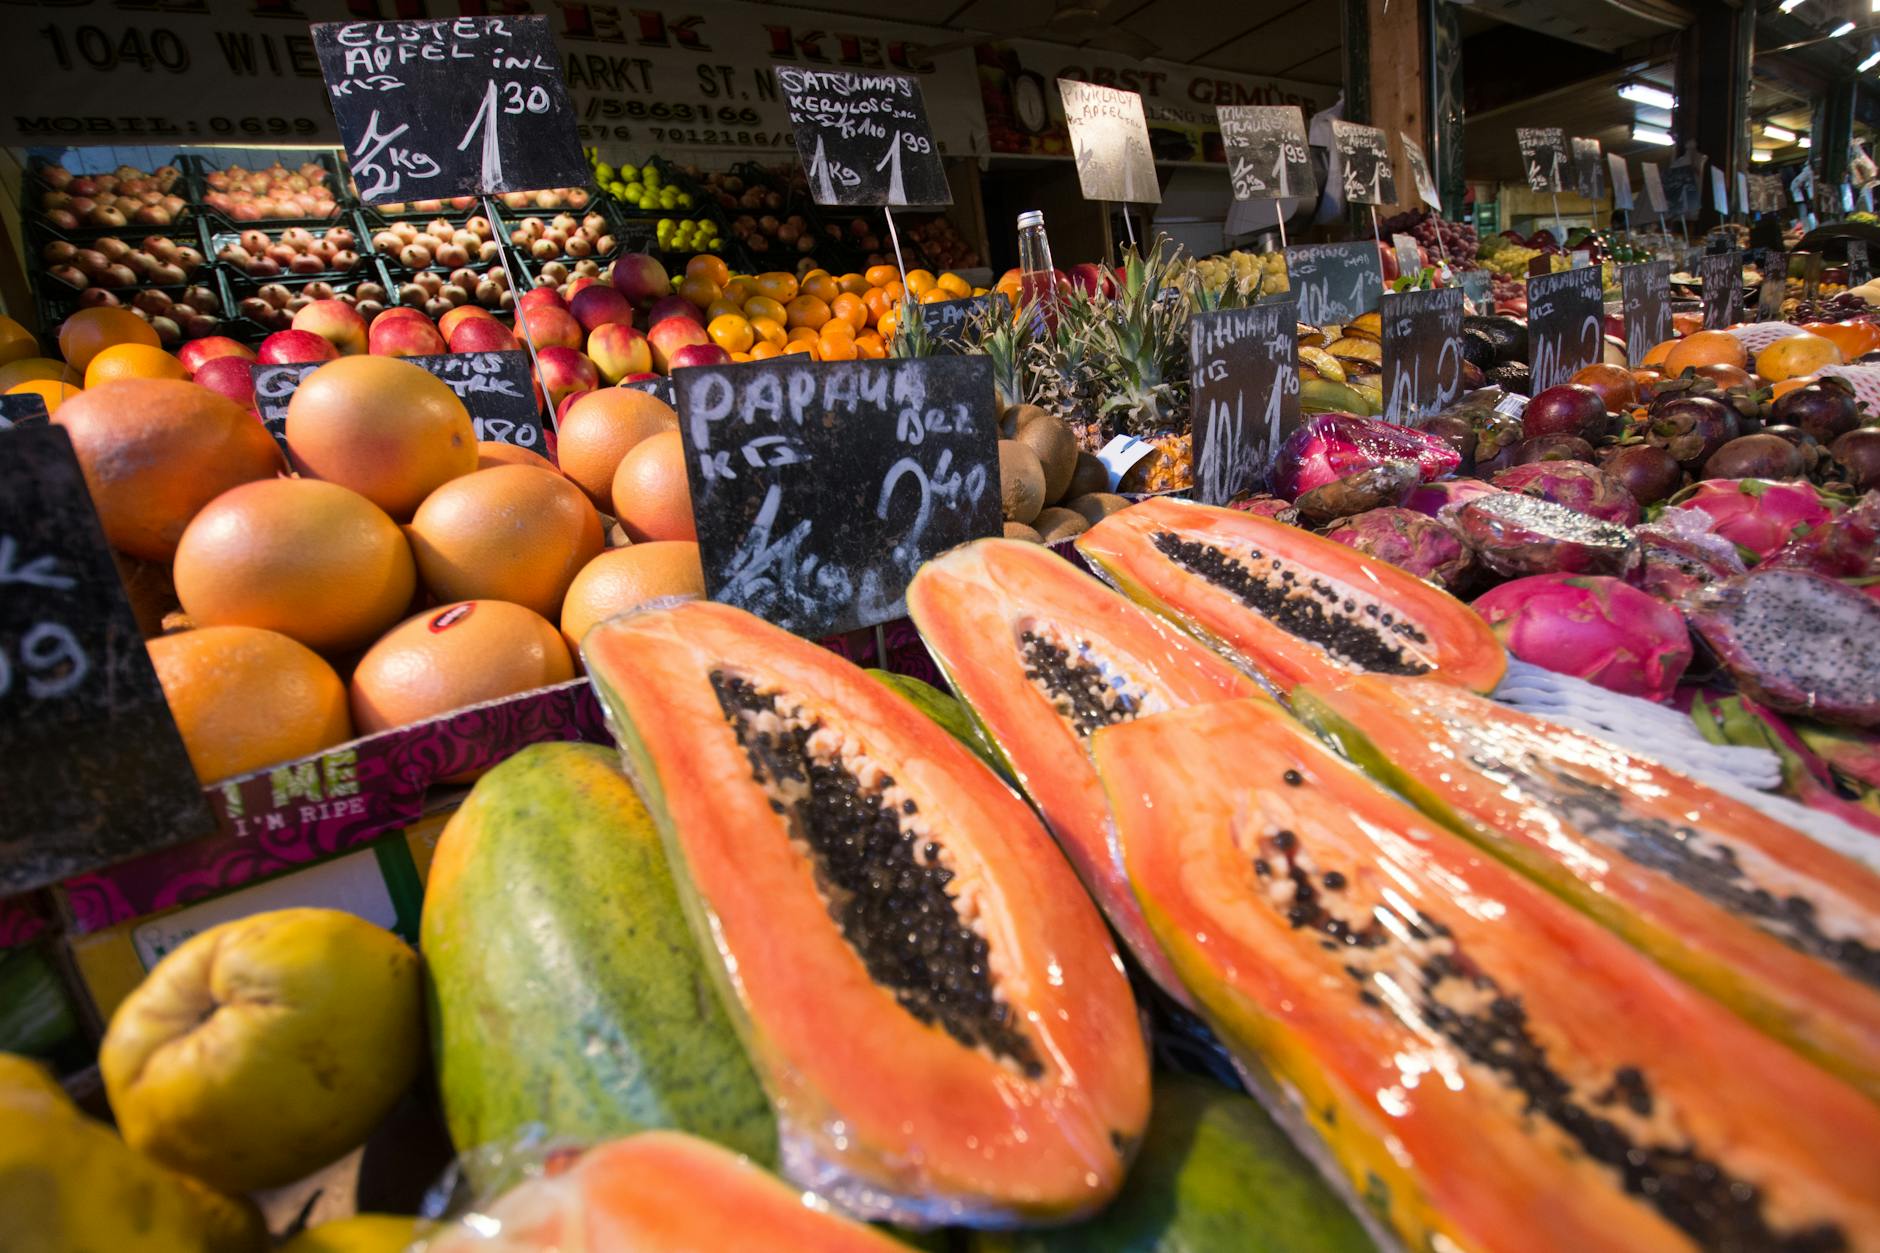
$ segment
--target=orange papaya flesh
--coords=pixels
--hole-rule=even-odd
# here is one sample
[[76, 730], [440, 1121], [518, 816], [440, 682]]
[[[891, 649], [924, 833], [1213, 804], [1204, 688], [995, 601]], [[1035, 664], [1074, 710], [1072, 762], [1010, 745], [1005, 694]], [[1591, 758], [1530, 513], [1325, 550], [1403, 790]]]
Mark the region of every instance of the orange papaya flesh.
[[906, 1253], [908, 1247], [862, 1224], [841, 1217], [737, 1155], [710, 1142], [678, 1132], [651, 1131], [597, 1145], [564, 1168], [522, 1182], [455, 1226], [428, 1238], [427, 1253], [564, 1253], [569, 1250], [617, 1250], [623, 1253], [689, 1253], [700, 1250], [736, 1250], [751, 1253]]
[[633, 614], [595, 628], [582, 652], [634, 778], [663, 833], [696, 929], [780, 1120], [785, 1174], [862, 1214], [907, 1225], [1068, 1220], [1098, 1208], [1115, 1193], [1148, 1115], [1146, 1046], [1123, 968], [1100, 917], [1047, 832], [1025, 803], [955, 739], [856, 666], [733, 607], [697, 602]]
[[1527, 873], [1678, 974], [1875, 1099], [1880, 1099], [1880, 874], [1745, 805], [1615, 745], [1440, 684], [1365, 676], [1330, 687], [1295, 691], [1294, 708], [1346, 754], [1435, 818]]
[[1075, 540], [1080, 553], [1125, 595], [1172, 619], [1284, 692], [1302, 682], [1325, 682], [1366, 670], [1401, 675], [1424, 675], [1483, 692], [1492, 691], [1506, 671], [1506, 651], [1480, 616], [1450, 594], [1390, 564], [1309, 532], [1245, 512], [1159, 497], [1112, 514]]
[[1880, 1239], [1880, 1111], [1851, 1088], [1737, 1019], [1580, 914], [1374, 784], [1267, 703], [1229, 701], [1099, 730], [1093, 752], [1113, 806], [1127, 869], [1150, 924], [1218, 1032], [1250, 1065], [1289, 1088], [1358, 1191], [1410, 1246], [1549, 1253], [1555, 1250], [1872, 1249]]
[[987, 538], [959, 547], [921, 566], [907, 591], [908, 610], [936, 663], [998, 747], [1118, 934], [1157, 983], [1186, 1005], [1186, 993], [1147, 929], [1110, 840], [1109, 808], [1088, 753], [1088, 735], [1098, 727], [1181, 706], [1258, 694], [1254, 681], [1222, 658], [1036, 543]]

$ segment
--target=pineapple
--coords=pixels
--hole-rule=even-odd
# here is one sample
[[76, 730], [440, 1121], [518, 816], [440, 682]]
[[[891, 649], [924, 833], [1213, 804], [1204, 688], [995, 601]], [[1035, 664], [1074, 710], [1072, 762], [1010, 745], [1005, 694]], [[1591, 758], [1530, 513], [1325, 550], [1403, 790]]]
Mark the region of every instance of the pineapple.
[[1187, 487], [1192, 484], [1193, 439], [1189, 430], [1188, 325], [1192, 303], [1193, 272], [1182, 264], [1180, 249], [1161, 236], [1144, 257], [1132, 253], [1126, 258], [1117, 296], [1093, 302], [1092, 315], [1082, 330], [1083, 349], [1094, 362], [1097, 387], [1102, 396], [1099, 413], [1103, 439], [1119, 434], [1137, 435], [1154, 445], [1155, 451], [1136, 464], [1120, 486], [1125, 490], [1156, 491]]

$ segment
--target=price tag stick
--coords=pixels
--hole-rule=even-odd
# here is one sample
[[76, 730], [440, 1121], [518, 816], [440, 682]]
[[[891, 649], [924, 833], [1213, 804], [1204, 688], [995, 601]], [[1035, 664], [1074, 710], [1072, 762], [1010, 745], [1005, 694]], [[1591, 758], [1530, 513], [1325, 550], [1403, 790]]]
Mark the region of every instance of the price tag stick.
[[[498, 255], [515, 301], [515, 322], [522, 332], [529, 349], [533, 371], [542, 393], [542, 401], [549, 430], [558, 434], [558, 424], [553, 405], [549, 402], [552, 394], [539, 359], [539, 355], [520, 302], [521, 296], [525, 294], [511, 265], [508, 247], [499, 247]], [[500, 219], [496, 216], [493, 198], [486, 193], [482, 198], [484, 214], [493, 227]]]
[[1558, 192], [1554, 191], [1551, 195], [1556, 223], [1556, 229], [1559, 233], [1558, 243], [1564, 250], [1567, 242], [1567, 236], [1565, 231], [1558, 200]]
[[1137, 243], [1129, 210], [1129, 205], [1126, 201], [1122, 206], [1122, 214], [1131, 251], [1137, 250]]
[[884, 205], [883, 210], [900, 274], [903, 291], [903, 301], [907, 302], [912, 296], [907, 287], [907, 275], [900, 242], [891, 207]]
[[1373, 227], [1374, 235], [1374, 240], [1378, 243], [1381, 249], [1381, 234], [1377, 216], [1375, 203], [1368, 206]]
[[1279, 203], [1276, 199], [1275, 203], [1276, 217], [1282, 252], [1288, 247], [1285, 225], [1285, 214], [1279, 210]]

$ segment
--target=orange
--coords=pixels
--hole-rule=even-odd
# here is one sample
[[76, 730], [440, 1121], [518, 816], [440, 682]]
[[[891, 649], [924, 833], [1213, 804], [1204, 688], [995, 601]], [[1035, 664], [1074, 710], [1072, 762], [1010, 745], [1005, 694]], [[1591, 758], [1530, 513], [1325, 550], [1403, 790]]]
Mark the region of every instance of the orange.
[[1851, 361], [1880, 346], [1880, 332], [1870, 323], [1858, 321], [1850, 321], [1839, 323], [1803, 323], [1800, 330], [1828, 339], [1838, 347], [1846, 361]]
[[781, 345], [768, 341], [760, 341], [753, 346], [748, 355], [751, 361], [764, 361], [782, 355], [783, 349]]
[[0, 365], [39, 356], [39, 347], [36, 337], [24, 325], [5, 315], [0, 315]]
[[743, 304], [744, 315], [751, 319], [766, 318], [782, 324], [787, 320], [788, 314], [783, 303], [765, 296], [753, 296]]
[[868, 289], [863, 296], [864, 303], [869, 311], [871, 320], [877, 320], [891, 308], [893, 304], [884, 288], [877, 286]]
[[938, 276], [936, 285], [950, 293], [951, 298], [967, 298], [973, 294], [972, 286], [958, 274], [948, 271]]
[[713, 318], [707, 326], [707, 333], [717, 345], [732, 353], [748, 351], [756, 337], [750, 322], [740, 314], [732, 313]]
[[656, 599], [681, 596], [704, 598], [705, 590], [698, 544], [684, 541], [654, 541], [603, 552], [580, 570], [568, 590], [560, 616], [562, 635], [571, 650], [576, 648], [592, 625]]
[[129, 309], [118, 307], [95, 307], [77, 311], [67, 318], [58, 331], [61, 354], [69, 364], [81, 371], [87, 368], [94, 357], [107, 348], [120, 344], [134, 343], [156, 348], [161, 345], [155, 329]]
[[630, 387], [598, 389], [579, 398], [561, 419], [557, 452], [561, 472], [580, 486], [600, 511], [611, 511], [614, 474], [622, 458], [642, 440], [664, 431], [677, 431], [677, 412], [657, 397]]
[[1740, 339], [1726, 331], [1712, 330], [1696, 332], [1676, 342], [1664, 359], [1664, 369], [1667, 376], [1676, 378], [1689, 368], [1702, 365], [1725, 364], [1743, 367], [1748, 365], [1748, 354]]
[[843, 361], [856, 360], [861, 354], [855, 341], [852, 337], [837, 336], [823, 338], [816, 341], [817, 357], [823, 361]]
[[842, 275], [837, 281], [841, 293], [859, 296], [864, 295], [870, 285], [868, 279], [861, 274], [852, 272]]
[[846, 320], [839, 318], [831, 318], [820, 327], [817, 332], [821, 338], [837, 337], [844, 339], [853, 340], [857, 333], [856, 329]]
[[806, 276], [800, 284], [800, 294], [810, 296], [826, 303], [832, 302], [841, 292], [836, 280], [825, 272], [816, 272]]
[[185, 530], [177, 548], [173, 575], [182, 609], [199, 625], [256, 627], [279, 632], [321, 653], [341, 653], [365, 646], [407, 613], [416, 585], [412, 551], [399, 527], [378, 506], [352, 490], [316, 479], [282, 478], [251, 482], [224, 492], [200, 511]]
[[917, 296], [918, 302], [922, 304], [931, 304], [943, 302], [957, 298], [953, 293], [945, 288], [936, 286]]
[[780, 349], [788, 340], [788, 333], [780, 320], [766, 317], [760, 317], [749, 320], [756, 341], [770, 344]]
[[1650, 348], [1638, 364], [1642, 367], [1653, 366], [1663, 369], [1670, 353], [1677, 345], [1679, 341], [1675, 340], [1666, 340]]
[[905, 297], [905, 290], [900, 280], [894, 280], [883, 286], [883, 290], [887, 299], [891, 305], [899, 304]]
[[345, 687], [330, 665], [307, 647], [277, 632], [246, 626], [209, 626], [151, 639], [146, 648], [197, 777], [206, 784], [314, 754], [353, 738]]
[[845, 291], [837, 295], [831, 303], [831, 310], [834, 318], [844, 321], [855, 331], [861, 331], [868, 325], [871, 316], [867, 304], [860, 296]]
[[705, 308], [722, 296], [721, 288], [710, 279], [695, 275], [691, 275], [681, 280], [677, 287], [677, 294], [700, 309]]
[[798, 294], [798, 284], [794, 275], [784, 272], [767, 272], [756, 277], [755, 282], [756, 289], [759, 294], [780, 304], [788, 302]]
[[1684, 311], [1672, 313], [1671, 326], [1673, 335], [1680, 338], [1687, 337], [1704, 329], [1702, 313], [1695, 311]]
[[680, 434], [676, 429], [646, 439], [622, 460], [613, 483], [614, 512], [627, 534], [636, 543], [658, 540], [697, 540], [691, 506], [684, 451]]
[[731, 280], [730, 268], [723, 258], [712, 254], [703, 253], [692, 256], [687, 262], [684, 273], [687, 278], [699, 277], [721, 288]]
[[876, 360], [885, 359], [887, 352], [886, 344], [880, 334], [869, 330], [857, 336], [855, 342], [859, 354], [863, 359]]
[[278, 445], [251, 412], [230, 399], [197, 384], [173, 379], [124, 379], [68, 396], [52, 420], [68, 431], [108, 541], [118, 550], [149, 561], [169, 562], [187, 525], [197, 512], [225, 490], [252, 480], [275, 477], [284, 467]]
[[475, 430], [465, 406], [449, 386], [422, 368], [392, 357], [357, 355], [326, 363], [302, 379], [288, 405], [285, 432], [291, 455], [302, 474], [338, 483], [364, 495], [397, 520], [407, 520], [423, 499], [444, 482], [476, 470], [478, 453]]
[[574, 677], [572, 660], [558, 630], [534, 611], [501, 600], [473, 600], [436, 608], [410, 618], [386, 633], [361, 659], [353, 673], [350, 693], [353, 719], [361, 735], [432, 719], [460, 708], [559, 683]]
[[924, 269], [915, 269], [906, 273], [905, 280], [906, 288], [917, 298], [934, 289], [937, 284], [937, 280], [931, 272]]
[[819, 328], [831, 319], [830, 305], [815, 296], [805, 295], [792, 299], [786, 306], [788, 316], [787, 324], [793, 327]]
[[890, 310], [881, 315], [877, 323], [877, 330], [884, 340], [892, 341], [898, 328], [899, 322], [899, 314], [894, 310]]
[[801, 342], [814, 342], [819, 338], [818, 333], [815, 329], [800, 326], [791, 328], [787, 333], [786, 342], [786, 347], [790, 344]]
[[57, 379], [32, 379], [17, 384], [6, 390], [5, 395], [36, 395], [40, 397], [49, 416], [56, 413], [64, 401], [79, 393], [80, 388]]
[[748, 276], [738, 276], [721, 285], [723, 298], [740, 306], [759, 293], [754, 279]]
[[704, 311], [704, 316], [707, 324], [721, 316], [744, 316], [741, 304], [722, 296], [709, 304]]
[[751, 353], [747, 351], [735, 351], [727, 353], [732, 363], [746, 363], [753, 359]]
[[1771, 383], [1816, 373], [1824, 366], [1843, 363], [1844, 357], [1833, 341], [1817, 335], [1804, 333], [1777, 340], [1765, 347], [1756, 358], [1756, 372]]
[[556, 472], [530, 466], [499, 466], [451, 480], [432, 493], [418, 509], [407, 530], [420, 578], [438, 601], [489, 599], [518, 603], [550, 619], [558, 617], [563, 595], [578, 570], [601, 552], [605, 541], [598, 512], [581, 488]]
[[186, 379], [189, 373], [181, 361], [161, 348], [137, 343], [125, 343], [108, 347], [94, 356], [85, 371], [85, 387], [95, 387], [106, 382], [129, 378], [161, 379]]
[[806, 355], [812, 360], [820, 360], [819, 341], [813, 338], [795, 341], [786, 345], [782, 352], [786, 354], [793, 354]]
[[43, 380], [59, 380], [70, 384], [74, 387], [82, 386], [84, 374], [61, 361], [45, 357], [32, 356], [15, 359], [0, 366], [0, 394], [4, 394], [12, 388], [23, 382]]
[[497, 465], [517, 464], [534, 466], [559, 473], [555, 465], [544, 457], [530, 450], [511, 444], [495, 441], [479, 441], [478, 446], [478, 458], [477, 469], [487, 469]]
[[879, 264], [868, 267], [865, 273], [865, 278], [870, 287], [885, 288], [889, 283], [898, 281], [900, 276], [898, 269], [894, 265]]

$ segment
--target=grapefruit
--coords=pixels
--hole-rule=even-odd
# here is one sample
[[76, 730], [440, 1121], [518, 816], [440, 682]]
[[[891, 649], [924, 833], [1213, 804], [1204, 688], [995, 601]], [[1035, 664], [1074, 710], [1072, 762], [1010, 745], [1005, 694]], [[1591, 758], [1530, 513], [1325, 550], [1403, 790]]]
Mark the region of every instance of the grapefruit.
[[1740, 339], [1726, 331], [1709, 330], [1696, 332], [1676, 342], [1670, 349], [1664, 360], [1664, 371], [1668, 377], [1678, 377], [1688, 368], [1706, 365], [1724, 364], [1742, 368], [1748, 365], [1748, 353]]
[[497, 441], [480, 441], [477, 446], [478, 454], [477, 470], [487, 469], [497, 465], [529, 465], [558, 472], [556, 466], [546, 458], [530, 450], [515, 445]]
[[22, 324], [10, 317], [0, 314], [0, 365], [38, 356], [39, 349], [36, 337]]
[[490, 599], [520, 604], [551, 620], [559, 616], [564, 594], [578, 571], [603, 550], [603, 532], [599, 515], [580, 488], [555, 471], [526, 465], [501, 465], [457, 478], [436, 489], [418, 509], [407, 529], [421, 579], [439, 601]]
[[1675, 340], [1666, 340], [1655, 345], [1649, 349], [1638, 364], [1643, 367], [1656, 367], [1669, 373], [1666, 364], [1669, 354], [1677, 345], [1679, 341]]
[[289, 403], [285, 429], [290, 453], [304, 474], [340, 484], [362, 494], [397, 520], [407, 520], [428, 495], [445, 482], [476, 469], [478, 455], [475, 431], [467, 410], [450, 387], [422, 368], [393, 357], [354, 355], [325, 364], [303, 379]]
[[1776, 340], [1762, 350], [1756, 360], [1756, 372], [1771, 384], [1794, 378], [1816, 373], [1825, 366], [1844, 363], [1843, 355], [1834, 342], [1819, 335], [1803, 333]]
[[49, 416], [56, 413], [65, 400], [77, 395], [81, 389], [60, 379], [30, 379], [16, 384], [6, 390], [6, 395], [33, 395], [39, 397]]
[[613, 511], [635, 544], [649, 541], [674, 540], [697, 541], [691, 506], [682, 438], [677, 430], [659, 433], [640, 442], [622, 459], [612, 482]]
[[61, 361], [44, 357], [33, 356], [14, 360], [0, 366], [0, 395], [21, 383], [38, 380], [60, 380], [76, 388], [83, 385], [83, 374]]
[[581, 640], [594, 624], [659, 598], [683, 596], [704, 597], [705, 590], [698, 544], [684, 541], [657, 541], [604, 551], [581, 569], [567, 590], [560, 616], [563, 637], [572, 651], [578, 649]]
[[404, 534], [382, 509], [352, 490], [316, 479], [284, 478], [248, 483], [227, 491], [203, 508], [185, 529], [175, 555], [174, 578], [183, 609], [200, 625], [241, 625], [278, 631], [317, 651], [335, 654], [364, 647], [408, 612], [416, 584], [414, 561]]
[[200, 509], [229, 488], [277, 475], [284, 467], [278, 445], [252, 413], [226, 397], [190, 382], [173, 379], [124, 379], [85, 390], [67, 398], [52, 420], [68, 431], [105, 533], [113, 546], [133, 556], [160, 562], [170, 561], [186, 525]]
[[138, 343], [125, 343], [108, 347], [94, 356], [86, 368], [84, 387], [95, 387], [103, 383], [128, 378], [188, 378], [188, 372], [179, 359], [160, 348]]
[[677, 416], [673, 408], [650, 394], [626, 386], [595, 390], [573, 402], [559, 423], [557, 456], [562, 473], [581, 486], [599, 510], [612, 511], [612, 483], [620, 462], [633, 447], [648, 437], [664, 431], [677, 431]]
[[352, 737], [345, 688], [330, 665], [302, 644], [276, 632], [245, 626], [210, 626], [149, 640], [146, 647], [197, 776], [204, 785], [318, 752]]
[[541, 616], [522, 606], [495, 600], [473, 600], [429, 610], [393, 628], [366, 653], [354, 671], [351, 687], [352, 717], [363, 735], [436, 717], [456, 709], [572, 679], [573, 663], [558, 631]]
[[94, 357], [106, 349], [121, 344], [139, 344], [154, 348], [160, 347], [159, 335], [152, 326], [126, 307], [101, 306], [79, 310], [67, 318], [60, 328], [58, 336], [61, 354], [75, 370], [85, 371]]

